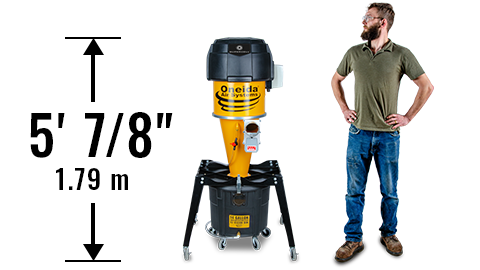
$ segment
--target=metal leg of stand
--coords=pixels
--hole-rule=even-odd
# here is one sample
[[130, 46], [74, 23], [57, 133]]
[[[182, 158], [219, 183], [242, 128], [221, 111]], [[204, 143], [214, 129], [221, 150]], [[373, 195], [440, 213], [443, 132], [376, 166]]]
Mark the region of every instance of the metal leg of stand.
[[196, 213], [197, 215], [198, 210], [203, 189], [203, 182], [200, 177], [197, 176], [195, 180], [194, 188], [188, 217], [186, 229], [184, 241], [183, 245], [184, 257], [185, 260], [189, 260], [189, 253], [190, 255], [189, 249], [188, 249], [192, 231], [195, 223]]
[[281, 177], [277, 177], [275, 181], [275, 186], [278, 199], [282, 216], [283, 217], [283, 221], [286, 231], [289, 245], [290, 249], [290, 255], [292, 260], [295, 261], [297, 258], [297, 254], [295, 250], [295, 244], [292, 230], [290, 217], [289, 214], [285, 191], [283, 183], [283, 178]]

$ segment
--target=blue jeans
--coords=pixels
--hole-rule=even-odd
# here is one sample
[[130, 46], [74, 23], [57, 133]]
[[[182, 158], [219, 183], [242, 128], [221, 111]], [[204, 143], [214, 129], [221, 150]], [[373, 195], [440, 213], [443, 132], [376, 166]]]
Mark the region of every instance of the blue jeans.
[[380, 190], [382, 195], [381, 208], [381, 213], [383, 222], [380, 228], [381, 234], [384, 237], [390, 236], [396, 233], [397, 220], [396, 215], [399, 201], [397, 195], [398, 165], [400, 136], [398, 131], [392, 132], [385, 132], [361, 130], [351, 125], [349, 132], [349, 136], [347, 154], [347, 185], [346, 206], [347, 214], [349, 219], [344, 228], [346, 236], [346, 241], [358, 242], [362, 240], [362, 230], [363, 212], [365, 200], [365, 192], [368, 174], [372, 158], [374, 158], [377, 170], [380, 180]]

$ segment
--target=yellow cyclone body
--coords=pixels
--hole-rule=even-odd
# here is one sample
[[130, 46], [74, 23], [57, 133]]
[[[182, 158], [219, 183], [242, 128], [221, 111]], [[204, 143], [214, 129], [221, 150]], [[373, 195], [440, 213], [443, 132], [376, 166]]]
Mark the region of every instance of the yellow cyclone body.
[[251, 152], [245, 152], [243, 143], [244, 137], [244, 120], [257, 119], [266, 115], [265, 110], [265, 81], [249, 82], [234, 82], [214, 81], [214, 109], [213, 116], [220, 118], [225, 147], [230, 171], [229, 176], [234, 177], [238, 175], [242, 177], [247, 177], [250, 164]]

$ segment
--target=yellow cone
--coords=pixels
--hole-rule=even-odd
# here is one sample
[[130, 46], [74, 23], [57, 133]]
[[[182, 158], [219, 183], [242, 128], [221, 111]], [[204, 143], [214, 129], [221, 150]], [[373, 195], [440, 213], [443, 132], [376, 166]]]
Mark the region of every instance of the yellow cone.
[[248, 172], [252, 153], [245, 152], [243, 142], [244, 120], [232, 120], [220, 119], [221, 126], [223, 135], [224, 141], [230, 172], [229, 176], [233, 177], [237, 177], [237, 175], [244, 177], [249, 176]]

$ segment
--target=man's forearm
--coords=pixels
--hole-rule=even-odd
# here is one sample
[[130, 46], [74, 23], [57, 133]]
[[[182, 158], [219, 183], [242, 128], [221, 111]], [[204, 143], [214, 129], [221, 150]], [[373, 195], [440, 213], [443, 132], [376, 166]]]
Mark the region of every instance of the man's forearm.
[[417, 79], [413, 81], [419, 86], [419, 88], [413, 104], [405, 115], [409, 120], [410, 121], [412, 120], [425, 104], [432, 93], [434, 89], [433, 85], [430, 82], [426, 74], [423, 74]]

